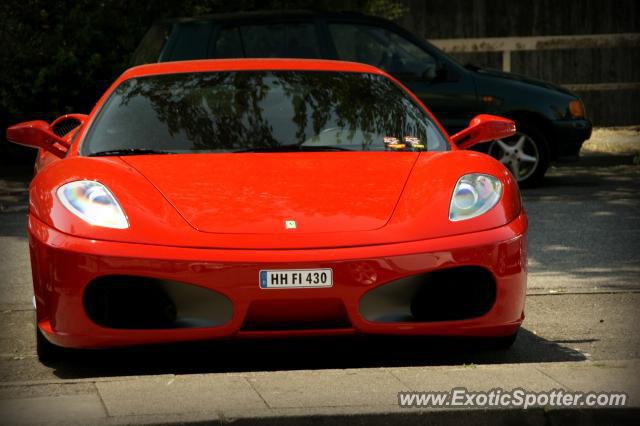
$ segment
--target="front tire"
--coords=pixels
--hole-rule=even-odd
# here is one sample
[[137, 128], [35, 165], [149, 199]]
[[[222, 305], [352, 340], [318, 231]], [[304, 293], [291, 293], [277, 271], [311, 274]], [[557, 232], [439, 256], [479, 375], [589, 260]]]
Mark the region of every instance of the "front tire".
[[510, 137], [490, 142], [487, 153], [498, 160], [509, 169], [518, 182], [521, 187], [530, 187], [540, 185], [549, 166], [549, 151], [547, 141], [540, 131], [527, 123], [519, 122], [516, 125], [516, 133]]

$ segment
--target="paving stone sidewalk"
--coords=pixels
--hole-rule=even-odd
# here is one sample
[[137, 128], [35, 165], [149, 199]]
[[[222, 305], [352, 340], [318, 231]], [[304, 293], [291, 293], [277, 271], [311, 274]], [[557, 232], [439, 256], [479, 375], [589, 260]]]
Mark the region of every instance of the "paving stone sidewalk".
[[[548, 424], [569, 419], [596, 420], [602, 416], [617, 423], [632, 423], [640, 418], [640, 386], [637, 379], [640, 360], [616, 360], [618, 361], [539, 363], [518, 364], [323, 370], [144, 376], [0, 384], [0, 413], [4, 424], [72, 423], [83, 424], [136, 424], [209, 422], [243, 424], [316, 424], [321, 416], [326, 424], [334, 420], [343, 424], [380, 424], [400, 421], [412, 423], [424, 418], [425, 413], [445, 424], [463, 424], [469, 421], [474, 424], [497, 423], [511, 419], [526, 419], [526, 424]], [[473, 391], [488, 391], [495, 388], [510, 390], [517, 388], [540, 392], [553, 390], [625, 392], [630, 398], [625, 408], [551, 407], [516, 410], [509, 408], [400, 408], [398, 402], [398, 391], [449, 391], [457, 387], [465, 387]]]

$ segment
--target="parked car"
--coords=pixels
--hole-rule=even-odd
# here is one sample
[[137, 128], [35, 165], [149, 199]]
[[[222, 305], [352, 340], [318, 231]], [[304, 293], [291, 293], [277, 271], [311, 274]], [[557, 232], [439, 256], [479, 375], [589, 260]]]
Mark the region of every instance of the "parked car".
[[474, 117], [470, 126], [450, 138], [416, 96], [383, 71], [367, 65], [336, 61], [289, 59], [241, 59], [155, 64], [129, 69], [109, 88], [89, 115], [64, 116], [52, 123], [29, 121], [8, 128], [7, 140], [40, 149], [35, 176], [29, 188], [28, 232], [37, 318], [37, 351], [42, 361], [61, 354], [58, 347], [91, 348], [236, 337], [374, 334], [477, 336], [502, 346], [512, 345], [523, 318], [526, 287], [526, 218], [517, 184], [511, 173], [493, 158], [464, 148], [515, 133], [514, 121], [490, 115]]
[[465, 128], [473, 116], [483, 113], [495, 114], [515, 120], [518, 132], [513, 137], [497, 141], [482, 148], [507, 166], [522, 185], [539, 183], [551, 162], [577, 160], [582, 143], [591, 136], [591, 124], [586, 117], [583, 104], [577, 96], [565, 89], [546, 82], [511, 73], [462, 65], [429, 43], [388, 20], [351, 13], [281, 12], [256, 12], [252, 13], [218, 15], [160, 22], [150, 29], [134, 55], [133, 64], [212, 58], [274, 57], [297, 58], [321, 58], [360, 62], [381, 68], [398, 79], [423, 101], [451, 134]]

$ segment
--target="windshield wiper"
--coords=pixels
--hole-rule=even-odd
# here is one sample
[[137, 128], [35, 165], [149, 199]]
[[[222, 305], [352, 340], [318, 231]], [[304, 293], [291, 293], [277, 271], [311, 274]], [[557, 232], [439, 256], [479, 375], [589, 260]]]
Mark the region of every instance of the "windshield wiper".
[[116, 156], [139, 155], [165, 154], [175, 154], [175, 152], [160, 150], [141, 148], [127, 148], [123, 149], [119, 149], [100, 151], [92, 153], [87, 156]]
[[336, 146], [329, 145], [325, 146], [309, 146], [293, 144], [291, 145], [284, 145], [273, 147], [267, 147], [251, 148], [234, 151], [231, 152], [236, 153], [242, 153], [265, 152], [310, 152], [333, 151], [353, 151], [352, 149]]

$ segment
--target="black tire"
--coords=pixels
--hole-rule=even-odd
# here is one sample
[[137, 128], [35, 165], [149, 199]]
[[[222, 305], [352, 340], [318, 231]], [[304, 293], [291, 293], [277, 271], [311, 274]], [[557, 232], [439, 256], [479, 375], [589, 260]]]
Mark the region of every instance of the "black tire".
[[[518, 121], [516, 124], [516, 135], [506, 138], [502, 141], [492, 141], [487, 145], [486, 152], [507, 166], [512, 172], [516, 178], [520, 187], [532, 187], [540, 185], [549, 166], [550, 160], [548, 142], [544, 136], [536, 127], [525, 122]], [[530, 162], [521, 162], [520, 155], [525, 154], [524, 150], [519, 152], [511, 153], [506, 153], [498, 142], [503, 142], [514, 147], [523, 135], [527, 152], [526, 153], [527, 157], [535, 157], [536, 161], [529, 171]], [[514, 169], [521, 172], [519, 176], [514, 173]], [[521, 169], [519, 164], [523, 164], [526, 168]]]
[[36, 325], [36, 348], [38, 359], [43, 363], [47, 363], [58, 360], [61, 358], [65, 350], [64, 349], [53, 344], [48, 341], [41, 332]]

